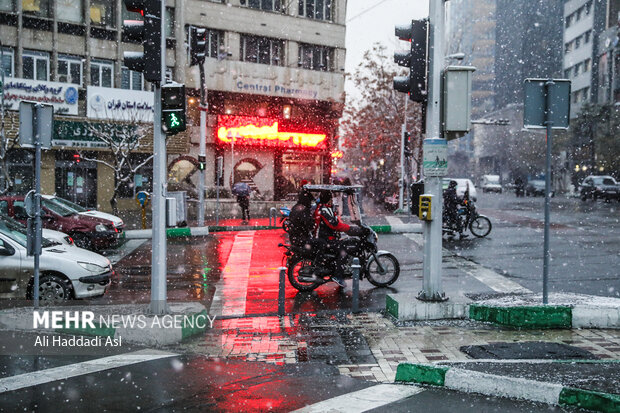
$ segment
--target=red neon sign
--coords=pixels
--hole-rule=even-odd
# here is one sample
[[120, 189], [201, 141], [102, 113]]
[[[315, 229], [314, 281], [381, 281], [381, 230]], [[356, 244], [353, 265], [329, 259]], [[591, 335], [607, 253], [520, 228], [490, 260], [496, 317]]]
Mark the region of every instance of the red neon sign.
[[234, 138], [235, 144], [287, 147], [323, 149], [327, 146], [326, 134], [306, 133], [299, 132], [281, 131], [278, 120], [265, 118], [221, 115], [218, 118], [217, 138], [220, 143], [231, 143]]

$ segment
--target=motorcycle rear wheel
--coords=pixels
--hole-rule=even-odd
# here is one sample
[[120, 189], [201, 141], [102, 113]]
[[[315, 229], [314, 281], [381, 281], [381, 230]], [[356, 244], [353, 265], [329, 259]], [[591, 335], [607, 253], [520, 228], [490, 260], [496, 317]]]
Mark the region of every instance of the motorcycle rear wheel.
[[371, 257], [366, 266], [368, 280], [372, 284], [378, 287], [386, 287], [394, 283], [398, 279], [400, 271], [399, 263], [396, 257], [390, 253], [379, 255], [377, 257], [385, 272], [381, 275], [379, 267], [374, 257]]
[[299, 271], [303, 268], [311, 265], [311, 261], [300, 257], [293, 257], [289, 262], [287, 270], [287, 273], [289, 281], [292, 286], [299, 291], [303, 291], [305, 292], [314, 290], [323, 283], [319, 280], [312, 282], [307, 282], [298, 280], [299, 275]]
[[479, 238], [483, 238], [487, 236], [491, 232], [492, 226], [491, 221], [485, 216], [480, 215], [471, 222], [469, 226], [470, 232], [474, 235]]

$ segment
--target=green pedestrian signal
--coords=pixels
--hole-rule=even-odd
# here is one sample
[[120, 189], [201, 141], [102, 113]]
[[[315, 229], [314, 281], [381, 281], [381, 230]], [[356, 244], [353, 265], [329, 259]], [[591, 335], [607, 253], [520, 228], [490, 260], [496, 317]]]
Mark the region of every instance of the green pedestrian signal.
[[183, 84], [171, 83], [162, 86], [161, 90], [162, 96], [162, 130], [168, 135], [172, 135], [186, 130], [186, 116], [185, 112], [186, 108], [185, 91], [185, 87]]

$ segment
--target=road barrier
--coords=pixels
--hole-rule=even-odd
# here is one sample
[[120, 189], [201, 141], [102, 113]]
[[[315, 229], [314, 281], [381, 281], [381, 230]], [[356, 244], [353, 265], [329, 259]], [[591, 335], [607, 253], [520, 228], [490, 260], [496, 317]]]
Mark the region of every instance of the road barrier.
[[353, 274], [352, 297], [352, 312], [356, 313], [359, 312], [359, 291], [360, 271], [361, 267], [359, 264], [359, 259], [354, 257], [352, 268]]
[[279, 267], [279, 279], [278, 302], [278, 316], [285, 316], [285, 281], [286, 267]]
[[[269, 226], [276, 226], [277, 224], [277, 212], [276, 208], [272, 207], [271, 207], [269, 211]], [[273, 224], [272, 221], [272, 216], [273, 218]]]

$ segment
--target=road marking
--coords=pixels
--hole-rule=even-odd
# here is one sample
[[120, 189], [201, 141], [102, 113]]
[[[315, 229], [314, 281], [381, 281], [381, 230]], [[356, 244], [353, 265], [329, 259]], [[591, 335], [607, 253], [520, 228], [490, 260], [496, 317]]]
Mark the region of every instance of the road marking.
[[215, 285], [216, 290], [212, 302], [210, 309], [210, 314], [217, 316], [245, 315], [249, 277], [254, 239], [255, 231], [243, 231], [238, 233], [235, 237], [232, 248], [221, 275], [221, 279]]
[[424, 389], [420, 387], [408, 385], [384, 384], [381, 384], [339, 396], [316, 403], [294, 411], [293, 413], [308, 413], [319, 412], [323, 413], [336, 412], [364, 412], [407, 398], [424, 391]]
[[[532, 293], [529, 289], [523, 287], [515, 281], [511, 280], [503, 275], [498, 273], [479, 264], [469, 261], [466, 259], [453, 254], [449, 249], [442, 248], [444, 258], [443, 261], [451, 263], [469, 275], [475, 278], [496, 292], [507, 293]], [[422, 248], [424, 243], [422, 234], [403, 234], [408, 238]]]
[[0, 379], [0, 393], [7, 392], [70, 378], [139, 363], [149, 361], [176, 356], [176, 354], [152, 349], [147, 349], [134, 352], [91, 360], [83, 362], [13, 376]]

